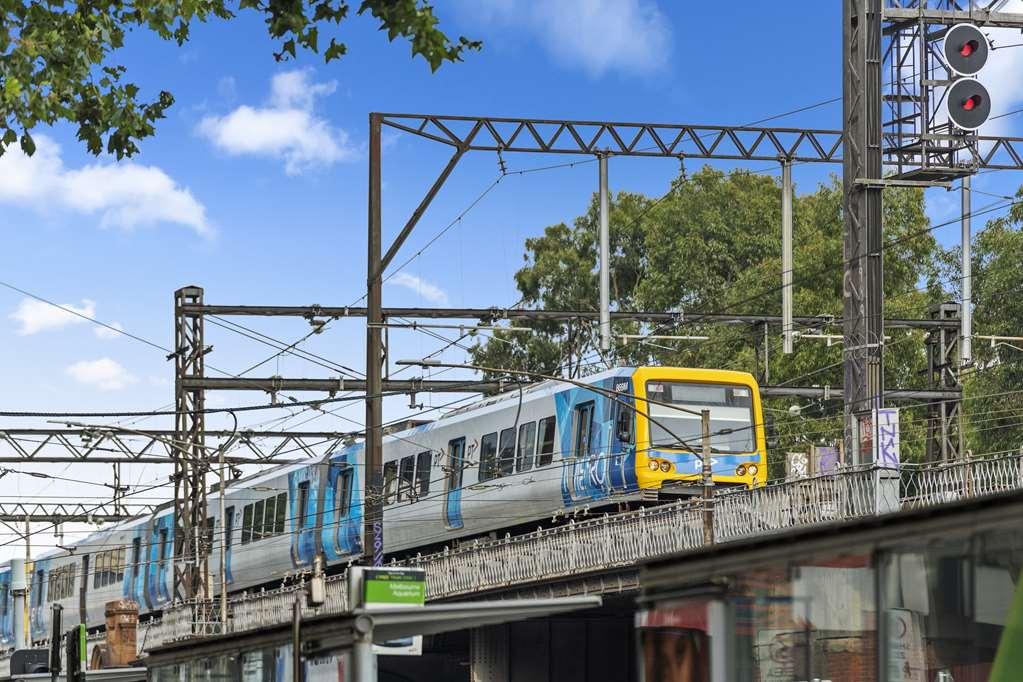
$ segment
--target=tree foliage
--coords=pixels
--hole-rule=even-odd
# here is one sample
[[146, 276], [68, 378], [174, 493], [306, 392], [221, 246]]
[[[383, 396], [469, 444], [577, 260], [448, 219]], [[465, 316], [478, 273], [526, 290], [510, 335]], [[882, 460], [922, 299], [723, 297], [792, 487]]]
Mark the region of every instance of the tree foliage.
[[[1023, 387], [1023, 343], [1008, 341], [991, 343], [974, 340], [973, 366], [964, 372], [964, 438], [974, 456], [1001, 454], [1020, 451], [1023, 446], [1023, 403], [1020, 399], [1020, 391]], [[1009, 214], [990, 221], [974, 237], [971, 253], [973, 264], [974, 333], [990, 336], [1019, 337], [1023, 326], [1023, 298], [1019, 296], [1023, 283], [1023, 188]], [[957, 300], [961, 301], [960, 252], [957, 247], [945, 254], [945, 278]]]
[[[137, 142], [155, 133], [155, 124], [175, 101], [171, 92], [161, 91], [151, 100], [140, 99], [140, 86], [128, 81], [125, 67], [112, 61], [113, 53], [123, 46], [128, 31], [147, 30], [182, 46], [189, 38], [193, 22], [232, 18], [242, 11], [254, 11], [263, 16], [269, 37], [279, 45], [273, 56], [278, 60], [293, 58], [300, 49], [322, 54], [326, 63], [344, 56], [347, 47], [333, 35], [326, 41], [319, 33], [329, 31], [350, 16], [350, 0], [156, 0], [68, 2], [61, 0], [0, 0], [0, 155], [15, 142], [30, 156], [36, 148], [30, 132], [38, 125], [67, 121], [77, 125], [77, 136], [94, 155], [106, 150], [120, 158], [138, 152]], [[463, 36], [452, 40], [439, 27], [432, 6], [421, 0], [362, 0], [356, 12], [374, 17], [391, 42], [399, 37], [410, 42], [412, 54], [424, 59], [434, 71], [444, 63], [461, 60], [466, 50], [478, 50], [481, 44]]]
[[[625, 191], [612, 197], [610, 217], [612, 308], [678, 311], [678, 321], [663, 325], [614, 324], [615, 334], [633, 332], [710, 337], [702, 342], [663, 340], [633, 343], [616, 342], [612, 362], [628, 365], [655, 364], [747, 370], [770, 384], [820, 385], [842, 386], [841, 345], [814, 338], [797, 341], [797, 353], [783, 356], [779, 327], [770, 327], [765, 341], [764, 327], [699, 325], [698, 313], [781, 314], [781, 190], [774, 178], [743, 171], [725, 173], [706, 167], [690, 177], [677, 177], [668, 193], [658, 200]], [[821, 322], [801, 332], [842, 335], [842, 185], [834, 179], [794, 201], [794, 309], [797, 316], [820, 316]], [[514, 277], [524, 305], [552, 309], [597, 310], [597, 197], [586, 213], [569, 225], [555, 224], [525, 243], [525, 264]], [[937, 286], [940, 249], [929, 230], [921, 191], [907, 188], [885, 189], [883, 216], [886, 236], [884, 293], [888, 317], [926, 317], [930, 307], [948, 295]], [[498, 340], [474, 347], [473, 362], [490, 367], [543, 369], [547, 373], [596, 371], [605, 366], [596, 349], [595, 324], [569, 330], [559, 323], [535, 323], [536, 333], [497, 334]], [[841, 439], [841, 401], [802, 403], [800, 416], [790, 414], [791, 399], [768, 401], [767, 405], [777, 417], [782, 442], [778, 452]], [[886, 349], [886, 381], [891, 385], [925, 387], [927, 381], [923, 334], [915, 332], [893, 332]], [[903, 411], [904, 456], [922, 457], [926, 435], [924, 410]]]

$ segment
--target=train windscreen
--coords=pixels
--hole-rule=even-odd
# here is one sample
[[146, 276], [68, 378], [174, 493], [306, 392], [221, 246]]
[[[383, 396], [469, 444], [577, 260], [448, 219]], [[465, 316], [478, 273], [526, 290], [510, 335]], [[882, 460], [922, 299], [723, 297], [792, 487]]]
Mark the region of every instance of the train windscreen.
[[646, 386], [648, 405], [650, 440], [651, 447], [700, 450], [702, 436], [701, 413], [705, 408], [710, 410], [711, 451], [722, 453], [748, 453], [756, 450], [755, 439], [752, 389], [746, 386], [662, 381], [649, 381]]

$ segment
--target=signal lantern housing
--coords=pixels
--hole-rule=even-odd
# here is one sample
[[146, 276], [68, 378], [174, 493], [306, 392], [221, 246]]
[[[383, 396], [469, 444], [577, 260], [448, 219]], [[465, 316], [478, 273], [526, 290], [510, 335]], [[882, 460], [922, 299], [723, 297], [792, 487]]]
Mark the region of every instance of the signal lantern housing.
[[943, 50], [946, 62], [953, 72], [961, 76], [974, 76], [984, 67], [988, 59], [990, 51], [990, 46], [986, 36], [975, 26], [971, 24], [957, 24], [950, 29], [946, 35]]
[[981, 127], [989, 118], [991, 110], [991, 100], [987, 89], [973, 77], [981, 71], [986, 64], [990, 53], [990, 45], [985, 35], [975, 25], [963, 23], [952, 26], [946, 34], [943, 50], [945, 60], [952, 74], [961, 77], [950, 86], [947, 95], [947, 107], [949, 118], [954, 125], [963, 130], [974, 131]]
[[987, 121], [991, 111], [991, 101], [987, 89], [978, 81], [972, 78], [964, 78], [955, 82], [949, 90], [947, 96], [947, 104], [949, 117], [956, 126], [964, 130], [972, 131], [976, 130]]

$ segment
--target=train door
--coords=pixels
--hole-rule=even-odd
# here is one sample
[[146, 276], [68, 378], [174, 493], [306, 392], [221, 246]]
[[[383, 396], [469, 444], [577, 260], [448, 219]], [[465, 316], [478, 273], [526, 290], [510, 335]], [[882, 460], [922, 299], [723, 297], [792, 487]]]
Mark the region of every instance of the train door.
[[456, 530], [464, 527], [461, 508], [461, 500], [465, 455], [465, 444], [467, 440], [463, 437], [449, 441], [448, 448], [448, 454], [444, 514], [446, 528], [450, 530]]
[[80, 614], [82, 618], [82, 622], [88, 623], [88, 616], [87, 611], [88, 597], [90, 555], [87, 553], [82, 556], [81, 575], [81, 582], [79, 590], [79, 606]]
[[225, 582], [229, 584], [233, 582], [231, 566], [232, 555], [233, 535], [235, 520], [235, 510], [234, 506], [229, 506], [225, 508], [225, 516], [222, 521], [224, 533], [222, 551], [226, 553], [224, 562], [225, 568]]
[[362, 549], [361, 534], [360, 536], [362, 516], [360, 506], [354, 503], [359, 485], [356, 467], [346, 461], [332, 467], [333, 487], [333, 505], [336, 527], [335, 534], [337, 549], [342, 556], [348, 556], [360, 553]]
[[571, 439], [566, 464], [570, 496], [573, 500], [586, 499], [591, 496], [592, 461], [594, 436], [593, 431], [594, 420], [595, 402], [591, 400], [576, 405], [573, 410]]
[[171, 545], [173, 541], [172, 526], [173, 520], [170, 514], [154, 519], [149, 537], [144, 583], [146, 600], [150, 608], [158, 608], [163, 604], [170, 600], [169, 573], [168, 569], [171, 558]]
[[612, 490], [619, 491], [635, 490], [638, 486], [635, 465], [635, 441], [634, 437], [635, 411], [632, 396], [623, 396], [612, 403], [612, 419], [613, 429], [610, 439], [610, 445], [611, 455], [609, 473], [609, 483]]
[[47, 584], [45, 563], [36, 562], [34, 573], [32, 573], [32, 583], [30, 587], [30, 632], [32, 641], [37, 641], [48, 637], [47, 628], [48, 618], [47, 610], [44, 605], [46, 601], [46, 592]]
[[0, 572], [0, 643], [6, 644], [13, 640], [12, 624], [11, 621], [12, 612], [10, 589], [10, 583], [12, 575], [10, 571]]

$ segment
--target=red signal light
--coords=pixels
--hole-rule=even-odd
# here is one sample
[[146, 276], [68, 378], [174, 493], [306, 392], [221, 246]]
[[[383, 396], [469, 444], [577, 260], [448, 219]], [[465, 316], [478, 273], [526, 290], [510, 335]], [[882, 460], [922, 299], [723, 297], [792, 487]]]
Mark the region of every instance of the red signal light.
[[976, 94], [962, 101], [962, 108], [967, 111], [971, 111], [980, 106], [983, 100], [981, 96]]
[[960, 55], [964, 57], [968, 57], [972, 55], [979, 47], [979, 43], [975, 40], [970, 40], [961, 45], [959, 51]]

